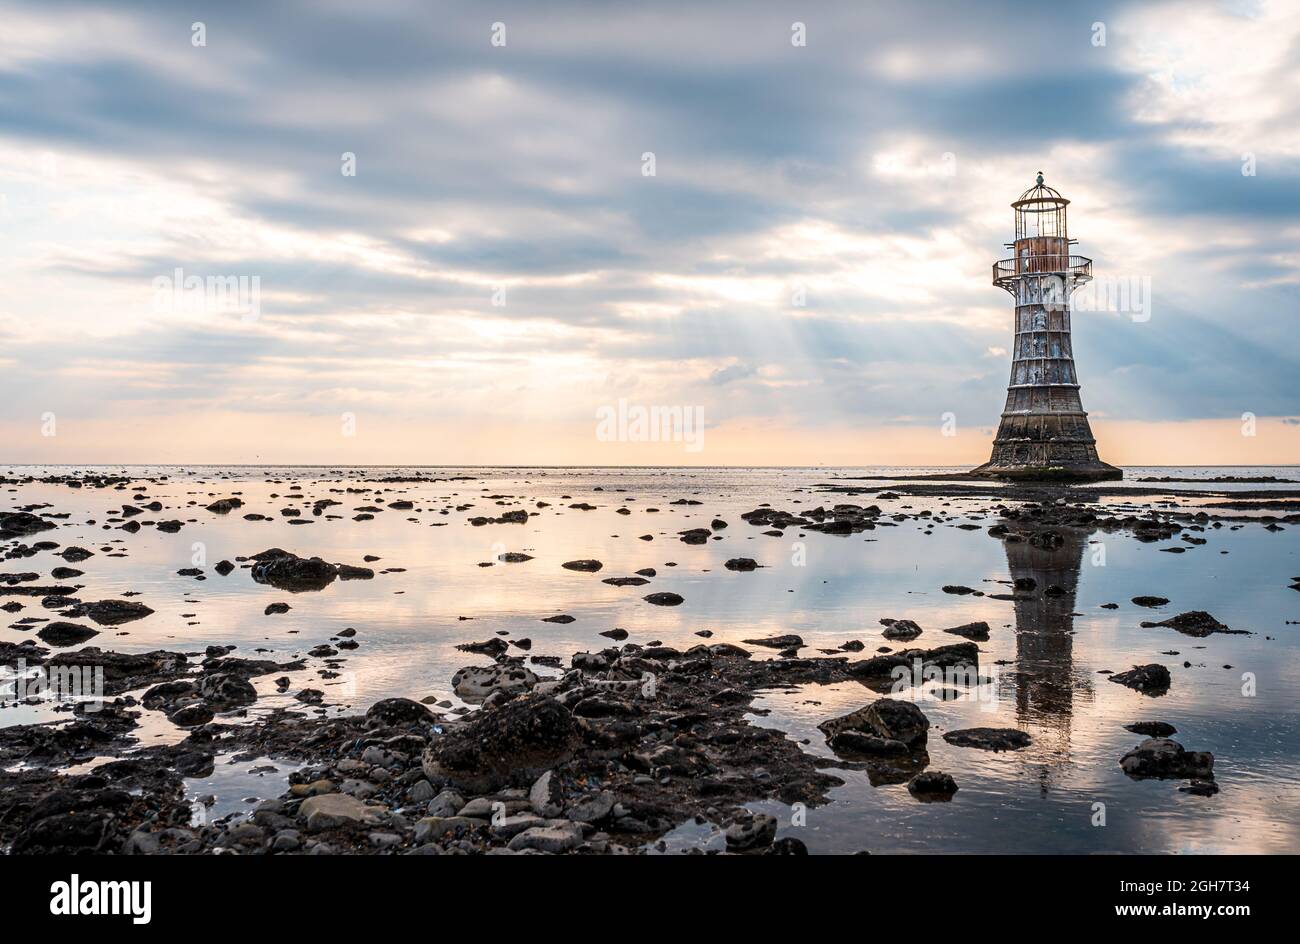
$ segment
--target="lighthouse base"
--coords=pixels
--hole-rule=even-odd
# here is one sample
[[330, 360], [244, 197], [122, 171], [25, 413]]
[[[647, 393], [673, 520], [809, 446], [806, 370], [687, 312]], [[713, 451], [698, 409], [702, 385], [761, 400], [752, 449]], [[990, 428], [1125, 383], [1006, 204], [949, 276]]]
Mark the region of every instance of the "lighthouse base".
[[1070, 440], [1053, 439], [1047, 441], [1028, 439], [1018, 436], [995, 440], [991, 460], [971, 471], [971, 475], [992, 477], [1020, 481], [1072, 482], [1122, 479], [1123, 471], [1100, 460], [1084, 416], [1071, 417], [1078, 424], [1086, 438]]
[[1072, 482], [1085, 482], [1123, 479], [1123, 470], [1098, 460], [1095, 464], [1070, 466], [1056, 465], [1002, 465], [991, 461], [971, 470], [970, 475], [1015, 481]]

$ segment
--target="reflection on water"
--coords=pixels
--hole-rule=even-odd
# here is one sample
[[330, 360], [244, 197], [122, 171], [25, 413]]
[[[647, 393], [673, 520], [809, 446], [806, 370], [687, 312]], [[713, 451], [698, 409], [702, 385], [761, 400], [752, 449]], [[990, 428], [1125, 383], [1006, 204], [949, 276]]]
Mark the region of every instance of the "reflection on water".
[[[331, 710], [358, 711], [387, 696], [445, 699], [458, 706], [449, 681], [459, 667], [488, 661], [455, 646], [494, 637], [532, 639], [532, 654], [563, 657], [609, 644], [599, 633], [620, 626], [634, 642], [689, 647], [708, 629], [711, 643], [797, 632], [812, 651], [861, 639], [867, 656], [885, 644], [880, 619], [914, 619], [925, 631], [913, 645], [935, 646], [959, 640], [942, 629], [984, 619], [992, 627], [979, 664], [994, 685], [947, 700], [926, 696], [920, 705], [932, 722], [930, 769], [950, 772], [961, 788], [950, 804], [919, 804], [900, 783], [872, 785], [866, 772], [841, 769], [816, 725], [879, 697], [857, 682], [763, 693], [753, 721], [785, 731], [847, 781], [799, 827], [781, 804], [758, 804], [816, 852], [1297, 851], [1300, 817], [1300, 645], [1290, 620], [1300, 619], [1300, 594], [1288, 587], [1300, 570], [1300, 529], [1271, 532], [1255, 522], [1199, 532], [1208, 543], [1174, 555], [1120, 533], [1058, 529], [1060, 544], [998, 541], [984, 530], [997, 521], [989, 499], [869, 498], [886, 512], [878, 529], [846, 537], [791, 531], [771, 537], [738, 517], [765, 502], [794, 511], [845, 499], [818, 492], [817, 484], [866, 470], [732, 469], [435, 469], [440, 481], [382, 483], [348, 470], [168, 469], [164, 480], [135, 483], [164, 509], [147, 517], [185, 521], [179, 533], [123, 532], [108, 520], [137, 491], [40, 485], [5, 486], [4, 510], [41, 502], [70, 517], [40, 537], [97, 551], [78, 566], [81, 599], [139, 599], [155, 614], [102, 632], [90, 644], [132, 653], [164, 647], [202, 655], [205, 647], [234, 644], [245, 658], [306, 659], [282, 693], [271, 676], [257, 678], [257, 713], [279, 706], [311, 711], [292, 697], [306, 686], [321, 690]], [[1189, 797], [1172, 781], [1129, 781], [1118, 759], [1141, 739], [1122, 726], [1142, 719], [1172, 722], [1186, 748], [1215, 753], [1219, 796]], [[375, 555], [375, 579], [334, 581], [318, 592], [291, 594], [254, 581], [244, 568], [219, 577], [212, 566], [273, 547], [353, 565]], [[1034, 739], [1024, 751], [995, 754], [948, 745], [941, 733], [973, 726], [1018, 727]], [[1195, 638], [1138, 623], [1198, 608], [1254, 635]], [[1109, 682], [1103, 673], [1151, 661], [1167, 665], [1174, 677], [1169, 694], [1155, 700]], [[278, 794], [280, 775], [213, 780], [214, 816], [243, 809], [245, 796]], [[22, 616], [51, 616], [35, 598], [23, 598], [24, 609], [0, 623], [0, 641], [22, 642], [33, 630], [7, 628]], [[165, 743], [181, 735], [159, 713], [146, 711], [140, 743]], [[717, 517], [730, 523], [715, 542], [684, 545], [676, 534]], [[26, 705], [0, 711], [0, 725], [68, 717]], [[325, 660], [306, 655], [351, 627], [357, 647]], [[514, 507], [536, 512], [525, 524], [471, 526], [469, 516], [498, 516]], [[652, 567], [658, 572], [648, 588], [615, 587], [601, 581]], [[45, 553], [3, 568], [48, 573], [64, 561]], [[657, 608], [641, 599], [650, 590], [680, 593], [683, 605]], [[216, 498], [237, 494], [245, 505], [227, 516], [204, 510]], [[562, 562], [590, 557], [604, 562], [598, 575], [565, 570]], [[1170, 605], [1154, 612], [1128, 602], [1142, 593], [1169, 597]], [[733, 557], [752, 557], [762, 566], [749, 574], [725, 570]], [[704, 842], [713, 829], [695, 826], [674, 838]], [[945, 594], [949, 583], [982, 588], [985, 596]], [[1127, 496], [1140, 514], [1163, 497]], [[323, 497], [342, 502], [314, 516], [313, 502]], [[530, 561], [500, 563], [504, 551], [524, 552]], [[1256, 695], [1243, 695], [1244, 673], [1254, 674]], [[1300, 479], [1295, 469], [1249, 471]], [[265, 615], [275, 601], [291, 604], [287, 614]], [[360, 507], [381, 508], [368, 520], [354, 520]], [[575, 617], [569, 624], [541, 622], [556, 613]], [[176, 573], [200, 565], [205, 581]], [[1097, 804], [1104, 804], [1106, 826], [1094, 826]], [[305, 526], [280, 511], [299, 508]]]
[[1034, 588], [1015, 593], [1015, 667], [1011, 675], [1016, 718], [1021, 728], [1032, 733], [1034, 741], [1031, 751], [1040, 767], [1037, 776], [1044, 796], [1060, 768], [1069, 763], [1075, 699], [1092, 699], [1092, 679], [1076, 669], [1073, 656], [1073, 622], [1079, 576], [1090, 532], [1077, 527], [1010, 535], [1020, 540], [1003, 540], [1012, 586]]

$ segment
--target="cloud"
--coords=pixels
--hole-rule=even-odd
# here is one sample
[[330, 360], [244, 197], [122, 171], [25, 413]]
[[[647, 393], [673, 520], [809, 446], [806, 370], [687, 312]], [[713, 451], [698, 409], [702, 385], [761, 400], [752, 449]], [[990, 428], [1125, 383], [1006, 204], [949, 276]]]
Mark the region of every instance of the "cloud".
[[[997, 422], [1012, 338], [1010, 299], [990, 285], [990, 264], [1006, 252], [1012, 201], [1040, 169], [1072, 199], [1070, 225], [1100, 275], [1151, 280], [1151, 320], [1079, 311], [1074, 334], [1085, 405], [1107, 419], [1148, 422], [1294, 414], [1298, 353], [1291, 339], [1300, 281], [1300, 143], [1294, 89], [1300, 22], [1290, 4], [1100, 3], [1086, 11], [956, 3], [831, 3], [800, 11], [809, 45], [790, 45], [792, 11], [780, 3], [613, 5], [514, 3], [433, 13], [417, 2], [225, 4], [198, 12], [167, 3], [0, 2], [0, 210], [6, 233], [0, 421], [54, 408], [69, 416], [322, 415], [357, 405], [388, 418], [418, 412], [492, 424], [568, 422], [613, 397], [702, 405], [717, 422], [771, 419], [809, 429], [848, 431], [959, 411], [971, 426]], [[179, 267], [193, 274], [260, 278], [261, 317], [249, 324], [220, 311], [181, 319], [153, 309], [150, 284]], [[490, 45], [491, 22], [507, 23], [507, 46]], [[207, 46], [191, 45], [193, 20], [206, 22]], [[1107, 23], [1107, 44], [1093, 45], [1093, 22]], [[356, 176], [342, 174], [343, 154], [356, 155]]]

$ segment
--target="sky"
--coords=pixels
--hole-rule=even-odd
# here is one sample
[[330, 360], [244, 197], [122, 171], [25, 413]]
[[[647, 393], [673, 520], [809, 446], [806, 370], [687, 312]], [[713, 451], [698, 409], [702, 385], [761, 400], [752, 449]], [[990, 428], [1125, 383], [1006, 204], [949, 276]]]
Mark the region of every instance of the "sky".
[[[0, 3], [0, 463], [250, 463], [964, 465], [986, 460], [1010, 373], [1012, 299], [989, 280], [1013, 233], [1011, 203], [1039, 173], [1070, 200], [1070, 231], [1099, 278], [1074, 308], [1074, 346], [1083, 399], [1104, 459], [1120, 465], [1300, 463], [1300, 3], [1288, 2], [886, 2], [422, 3], [416, 2]], [[656, 409], [688, 419], [652, 442], [636, 423], [604, 422]]]

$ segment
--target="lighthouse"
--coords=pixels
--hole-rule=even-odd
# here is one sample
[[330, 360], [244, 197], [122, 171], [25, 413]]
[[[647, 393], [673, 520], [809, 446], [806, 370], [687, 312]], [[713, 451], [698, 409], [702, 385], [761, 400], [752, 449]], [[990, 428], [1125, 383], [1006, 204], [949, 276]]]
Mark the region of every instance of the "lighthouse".
[[1101, 461], [1082, 401], [1072, 350], [1070, 292], [1092, 278], [1092, 259], [1070, 253], [1074, 241], [1068, 235], [1067, 208], [1070, 201], [1047, 185], [1040, 171], [1034, 185], [1011, 204], [1015, 220], [1015, 241], [1006, 245], [1015, 255], [993, 264], [992, 283], [1007, 290], [1016, 301], [1011, 375], [1005, 404], [990, 460], [972, 471], [976, 475], [1021, 479], [1042, 479], [1083, 481], [1121, 478], [1122, 470]]

